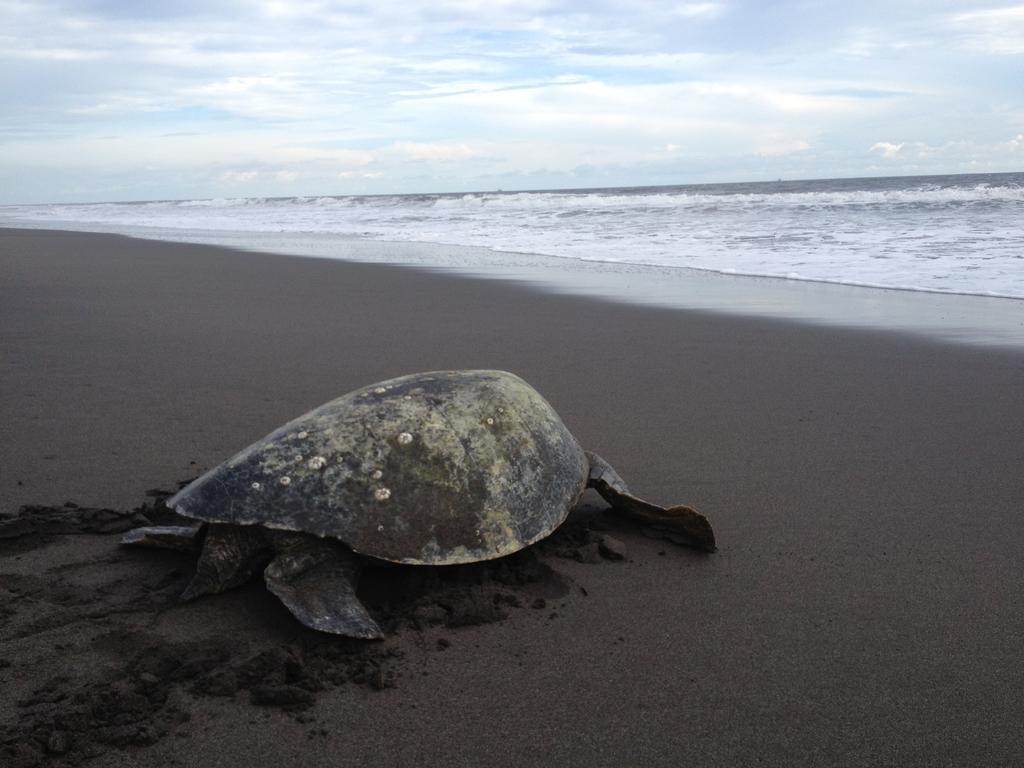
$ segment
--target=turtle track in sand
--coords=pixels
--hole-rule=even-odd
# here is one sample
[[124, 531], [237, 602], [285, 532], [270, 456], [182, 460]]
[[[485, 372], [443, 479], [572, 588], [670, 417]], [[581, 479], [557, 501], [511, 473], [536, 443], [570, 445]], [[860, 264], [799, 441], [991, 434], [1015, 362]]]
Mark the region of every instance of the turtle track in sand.
[[181, 605], [177, 600], [191, 573], [194, 556], [171, 552], [134, 552], [117, 547], [117, 534], [139, 525], [176, 523], [182, 520], [162, 503], [171, 492], [149, 491], [150, 501], [132, 510], [84, 507], [71, 503], [54, 507], [29, 505], [13, 515], [0, 516], [0, 684], [9, 694], [0, 706], [0, 763], [11, 768], [81, 764], [112, 750], [136, 750], [189, 731], [191, 711], [204, 700], [232, 701], [242, 706], [271, 707], [286, 711], [315, 736], [317, 723], [310, 711], [321, 692], [347, 685], [370, 691], [402, 686], [400, 680], [414, 663], [402, 648], [444, 652], [461, 628], [498, 622], [523, 609], [540, 622], [557, 616], [547, 610], [586, 593], [547, 564], [553, 556], [594, 563], [619, 558], [618, 542], [590, 527], [602, 528], [603, 515], [587, 507], [541, 543], [506, 558], [461, 566], [370, 566], [359, 593], [392, 640], [368, 642], [320, 634], [299, 626], [256, 583], [240, 590], [240, 599], [272, 615], [272, 621], [247, 632], [223, 632], [193, 640], [168, 637], [156, 625], [176, 612], [195, 610], [197, 604]]

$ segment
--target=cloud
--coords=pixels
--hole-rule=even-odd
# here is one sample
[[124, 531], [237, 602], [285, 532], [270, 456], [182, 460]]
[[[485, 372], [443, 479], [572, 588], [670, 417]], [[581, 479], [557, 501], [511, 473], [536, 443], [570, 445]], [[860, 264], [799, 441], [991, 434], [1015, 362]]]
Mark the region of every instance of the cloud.
[[955, 14], [948, 19], [948, 25], [966, 46], [979, 51], [999, 55], [1015, 55], [1024, 54], [1024, 5], [989, 8]]
[[329, 163], [355, 167], [359, 167], [367, 165], [374, 161], [375, 155], [371, 151], [311, 146], [285, 146], [283, 147], [270, 149], [268, 160], [287, 163]]
[[477, 157], [479, 153], [465, 144], [460, 143], [456, 144], [403, 142], [396, 142], [392, 147], [398, 154], [409, 160], [418, 161], [434, 161], [447, 162]]
[[341, 179], [377, 179], [382, 178], [385, 174], [380, 171], [365, 171], [361, 172], [353, 171], [342, 171], [337, 174], [337, 177]]
[[[1019, 140], [1024, 94], [1008, 57], [1024, 44], [1024, 5], [980, 0], [955, 6], [903, 0], [839, 4], [782, 0], [769, 4], [690, 0], [596, 0], [408, 0], [404, 2], [188, 0], [165, 4], [108, 0], [0, 0], [0, 198], [13, 201], [74, 188], [76, 198], [138, 197], [150, 189], [156, 197], [233, 193], [274, 194], [275, 185], [329, 194], [354, 189], [472, 188], [486, 180], [521, 180], [523, 184], [605, 178], [642, 183], [689, 179], [717, 168], [747, 168], [751, 176], [798, 161], [826, 176], [847, 167], [863, 174], [873, 163], [892, 171], [927, 162], [940, 171], [970, 161], [1008, 168], [1019, 166]], [[865, 136], [915, 136], [919, 142], [877, 142], [865, 153]]]
[[21, 58], [30, 60], [60, 62], [69, 62], [92, 61], [109, 58], [109, 52], [68, 47], [62, 48], [27, 48], [16, 46], [6, 46], [0, 49], [0, 59], [16, 59]]
[[719, 16], [726, 12], [726, 5], [722, 3], [712, 2], [687, 2], [680, 3], [671, 8], [671, 12], [673, 15], [685, 18], [710, 18]]
[[258, 170], [233, 170], [223, 171], [219, 176], [219, 180], [230, 183], [248, 183], [258, 178], [260, 174]]
[[906, 143], [901, 143], [897, 144], [889, 142], [877, 142], [869, 148], [869, 152], [877, 152], [887, 159], [892, 159], [898, 156], [901, 151], [904, 147]]
[[915, 49], [928, 49], [936, 44], [935, 36], [928, 33], [921, 23], [897, 23], [884, 26], [857, 26], [845, 31], [843, 38], [836, 44], [834, 51], [840, 56], [862, 60], [882, 58], [887, 59], [896, 58]]
[[703, 52], [610, 53], [606, 52], [589, 52], [585, 50], [575, 50], [566, 53], [560, 58], [568, 64], [607, 68], [677, 70], [690, 71], [696, 70], [701, 71], [712, 64], [715, 57]]

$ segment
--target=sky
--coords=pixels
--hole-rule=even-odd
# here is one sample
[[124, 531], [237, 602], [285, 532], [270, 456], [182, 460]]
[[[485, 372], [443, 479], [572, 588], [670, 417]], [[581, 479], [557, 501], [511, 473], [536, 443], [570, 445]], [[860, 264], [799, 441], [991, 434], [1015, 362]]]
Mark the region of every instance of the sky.
[[924, 0], [720, 0], [666, 3], [661, 0], [371, 0], [288, 2], [281, 0], [0, 0], [0, 204], [232, 197], [537, 189], [1024, 170], [1024, 5], [1019, 2]]

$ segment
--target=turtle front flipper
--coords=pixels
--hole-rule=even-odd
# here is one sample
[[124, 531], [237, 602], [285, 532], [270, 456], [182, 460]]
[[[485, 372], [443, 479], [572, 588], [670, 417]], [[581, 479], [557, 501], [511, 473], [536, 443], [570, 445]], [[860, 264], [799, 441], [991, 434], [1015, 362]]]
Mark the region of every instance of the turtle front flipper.
[[202, 526], [151, 526], [136, 528], [125, 533], [120, 540], [122, 545], [141, 546], [190, 552], [198, 551], [201, 544], [201, 536]]
[[590, 466], [587, 486], [595, 489], [613, 508], [652, 529], [671, 541], [708, 552], [714, 552], [716, 548], [714, 532], [707, 518], [689, 507], [682, 505], [662, 507], [640, 499], [631, 494], [623, 480], [605, 460], [591, 452], [585, 452]]
[[205, 535], [193, 578], [182, 594], [180, 600], [189, 601], [204, 595], [219, 593], [246, 583], [268, 559], [270, 548], [266, 530], [255, 526], [238, 526], [227, 524], [210, 524], [205, 527]]
[[337, 543], [309, 535], [279, 533], [275, 545], [277, 555], [263, 573], [267, 586], [302, 624], [315, 630], [362, 639], [378, 639], [383, 637], [381, 630], [358, 599], [355, 588], [360, 570], [358, 561], [351, 551]]

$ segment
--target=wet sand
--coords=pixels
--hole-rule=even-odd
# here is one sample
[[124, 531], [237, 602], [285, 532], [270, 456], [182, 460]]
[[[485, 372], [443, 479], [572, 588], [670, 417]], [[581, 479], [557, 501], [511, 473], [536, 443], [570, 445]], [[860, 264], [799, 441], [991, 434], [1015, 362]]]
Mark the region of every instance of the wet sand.
[[[260, 584], [181, 607], [172, 599], [189, 566], [187, 556], [122, 551], [114, 534], [26, 536], [0, 541], [0, 731], [10, 751], [22, 739], [63, 731], [84, 739], [67, 720], [77, 698], [140, 726], [126, 738], [93, 743], [89, 765], [273, 766], [384, 765], [1013, 765], [1024, 757], [1024, 578], [1024, 353], [931, 343], [905, 336], [616, 304], [395, 267], [281, 257], [78, 233], [0, 230], [0, 515], [26, 504], [79, 504], [125, 511], [147, 501], [147, 489], [170, 489], [311, 407], [360, 385], [416, 370], [489, 367], [516, 371], [546, 396], [583, 444], [606, 456], [637, 492], [656, 501], [691, 503], [713, 520], [721, 551], [709, 557], [685, 551], [607, 518], [592, 495], [569, 538], [537, 554], [550, 575], [518, 579], [471, 578], [473, 590], [503, 596], [500, 611], [485, 622], [399, 621], [391, 638], [369, 653], [326, 646], [302, 631]], [[291, 682], [319, 689], [300, 707], [260, 702], [253, 670], [269, 658]], [[626, 561], [576, 557], [588, 536], [613, 535], [628, 548]], [[84, 760], [81, 748], [60, 738], [48, 744], [54, 764]], [[195, 657], [211, 660], [182, 672]]]

